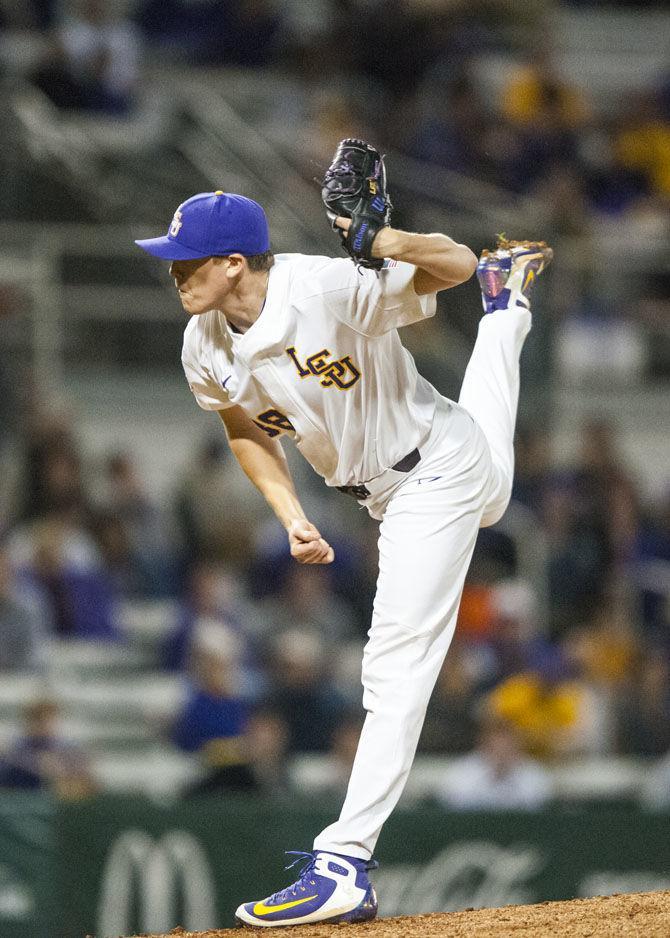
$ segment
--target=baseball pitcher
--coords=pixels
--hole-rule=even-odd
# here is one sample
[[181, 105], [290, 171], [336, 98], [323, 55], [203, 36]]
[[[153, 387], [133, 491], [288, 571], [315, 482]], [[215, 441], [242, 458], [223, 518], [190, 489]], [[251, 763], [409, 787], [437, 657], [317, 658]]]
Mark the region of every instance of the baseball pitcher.
[[[377, 900], [367, 873], [376, 866], [372, 856], [382, 825], [397, 803], [411, 767], [430, 695], [452, 638], [464, 581], [479, 528], [499, 521], [510, 498], [513, 474], [513, 437], [519, 389], [519, 356], [531, 323], [529, 290], [553, 254], [544, 243], [503, 241], [480, 258], [444, 234], [409, 233], [392, 228], [383, 156], [372, 146], [350, 138], [341, 142], [323, 182], [322, 199], [348, 258], [271, 253], [267, 221], [262, 208], [253, 200], [220, 191], [195, 195], [178, 208], [165, 236], [136, 242], [144, 251], [170, 261], [170, 272], [189, 320], [184, 334], [183, 368], [199, 406], [219, 413], [235, 457], [285, 527], [292, 556], [300, 563], [330, 563], [335, 555], [327, 540], [306, 517], [290, 477], [280, 440], [289, 436], [326, 483], [357, 499], [380, 524], [380, 572], [362, 668], [363, 704], [367, 713], [340, 818], [315, 837], [312, 851], [294, 853], [298, 880], [270, 896], [241, 904], [235, 914], [242, 925], [273, 927], [320, 922], [361, 922], [376, 916]], [[445, 398], [420, 375], [397, 330], [435, 315], [436, 293], [465, 282], [477, 270], [485, 311], [457, 403]]]

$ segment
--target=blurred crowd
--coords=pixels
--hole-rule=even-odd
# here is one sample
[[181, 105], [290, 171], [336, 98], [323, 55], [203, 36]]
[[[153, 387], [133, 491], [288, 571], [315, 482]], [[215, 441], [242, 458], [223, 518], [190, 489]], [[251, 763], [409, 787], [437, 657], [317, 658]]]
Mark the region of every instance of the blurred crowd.
[[[360, 663], [375, 588], [375, 524], [355, 522], [331, 536], [326, 519], [315, 518], [337, 551], [330, 567], [299, 567], [290, 560], [282, 533], [268, 527], [267, 512], [232, 468], [223, 433], [205, 440], [166, 501], [155, 501], [131, 452], [110, 452], [102, 462], [88, 458], [72, 422], [33, 400], [21, 402], [1, 365], [0, 471], [15, 484], [0, 495], [0, 668], [3, 672], [43, 674], [53, 642], [85, 641], [130, 646], [122, 612], [128, 603], [169, 603], [156, 665], [185, 679], [187, 702], [162, 733], [172, 746], [201, 760], [204, 773], [185, 795], [227, 790], [290, 794], [289, 758], [317, 752], [330, 761], [326, 791], [342, 794], [362, 723]], [[594, 216], [652, 232], [667, 224], [670, 189], [670, 69], [604, 114], [558, 67], [544, 24], [557, 3], [519, 0], [159, 0], [115, 4], [94, 0], [0, 1], [0, 31], [40, 35], [42, 49], [29, 77], [60, 109], [128, 118], [136, 109], [145, 63], [281, 70], [322, 89], [297, 108], [308, 147], [322, 157], [345, 135], [366, 135], [438, 166], [544, 200], [553, 213], [552, 227], [582, 247]], [[482, 532], [464, 594], [456, 637], [438, 681], [420, 744], [420, 752], [453, 756], [452, 769], [433, 795], [448, 807], [537, 807], [553, 797], [548, 767], [582, 756], [625, 755], [658, 759], [660, 800], [670, 801], [670, 493], [652, 504], [627, 468], [612, 427], [595, 419], [581, 428], [581, 451], [569, 468], [556, 461], [547, 431], [520, 426], [512, 515], [523, 516], [540, 547], [541, 582], [529, 577], [521, 543], [505, 525]], [[0, 783], [80, 796], [97, 789], [85, 753], [62, 737], [56, 703], [47, 696], [28, 706], [24, 735], [3, 755]], [[650, 279], [638, 312], [660, 336], [667, 333], [667, 272]], [[494, 95], [486, 92], [473, 65], [479, 57], [503, 51], [514, 64]], [[584, 283], [583, 294], [595, 304], [598, 284]]]
[[[302, 107], [316, 109], [310, 129], [328, 151], [356, 125], [380, 144], [402, 149], [429, 162], [519, 192], [541, 191], [554, 203], [557, 227], [569, 234], [579, 234], [587, 214], [644, 216], [649, 225], [667, 203], [670, 186], [670, 63], [646, 85], [636, 88], [601, 113], [587, 90], [570, 80], [552, 43], [551, 14], [562, 7], [654, 7], [654, 3], [603, 3], [506, 0], [139, 0], [26, 0], [0, 3], [0, 28], [11, 34], [25, 30], [43, 38], [42, 52], [31, 79], [61, 108], [121, 115], [131, 112], [141, 91], [142, 63], [250, 69], [274, 69], [297, 76], [306, 88], [329, 89]], [[512, 65], [494, 94], [481, 81], [475, 65], [490, 55], [504, 54]]]
[[[331, 760], [327, 789], [342, 792], [362, 722], [360, 664], [374, 591], [376, 524], [366, 518], [335, 533], [336, 561], [330, 566], [301, 567], [291, 560], [281, 529], [273, 527], [259, 502], [245, 497], [221, 433], [205, 440], [167, 502], [154, 502], [130, 453], [118, 452], [88, 465], [75, 432], [64, 418], [32, 404], [25, 415], [13, 506], [4, 517], [0, 556], [0, 666], [5, 673], [45, 673], [52, 642], [84, 641], [131, 646], [134, 637], [124, 631], [122, 609], [131, 602], [169, 601], [155, 666], [183, 676], [188, 688], [183, 707], [162, 731], [173, 746], [200, 759], [206, 771], [188, 794], [218, 790], [247, 790], [278, 794], [288, 790], [287, 761], [294, 754], [320, 753]], [[646, 505], [608, 426], [595, 420], [582, 428], [582, 448], [573, 466], [556, 468], [545, 433], [521, 429], [518, 435], [516, 484], [510, 512], [531, 517], [544, 545], [545, 596], [524, 574], [518, 554], [524, 547], [504, 526], [482, 531], [465, 590], [456, 637], [438, 681], [420, 744], [420, 752], [459, 757], [435, 797], [458, 808], [480, 799], [504, 806], [534, 806], [552, 796], [546, 768], [577, 757], [615, 754], [670, 759], [670, 500]], [[0, 782], [9, 785], [63, 784], [77, 793], [93, 790], [84, 757], [57, 733], [57, 707], [47, 698], [29, 706], [27, 735], [5, 757]], [[488, 779], [487, 783], [464, 784], [464, 777]]]
[[[574, 75], [556, 36], [555, 14], [562, 10], [663, 9], [663, 3], [499, 0], [85, 0], [0, 0], [0, 53], [17, 41], [14, 57], [25, 58], [24, 73], [64, 114], [89, 114], [130, 122], [131, 136], [161, 110], [159, 81], [144, 81], [147, 71], [196, 70], [279, 75], [294, 80], [289, 94], [277, 87], [273, 110], [264, 128], [275, 142], [286, 143], [288, 156], [311, 183], [315, 164], [326, 165], [339, 139], [352, 135], [371, 139], [380, 147], [493, 186], [509, 194], [541, 201], [547, 235], [572, 239], [574, 276], [563, 292], [559, 312], [571, 315], [580, 325], [624, 321], [633, 325], [623, 338], [627, 349], [619, 363], [618, 333], [609, 337], [608, 355], [616, 369], [646, 370], [657, 378], [670, 374], [667, 332], [669, 276], [655, 260], [660, 239], [670, 236], [670, 59], [644, 72], [626, 55], [620, 55], [631, 81], [595, 94], [588, 84], [588, 71]], [[622, 238], [635, 244], [635, 262], [625, 278], [619, 266], [602, 275], [595, 260], [604, 236]], [[395, 218], [402, 225], [409, 199], [399, 193]], [[643, 367], [635, 356], [635, 342], [645, 347]], [[435, 188], [427, 169], [422, 172], [427, 191]], [[585, 349], [589, 338], [580, 330], [577, 341]], [[15, 37], [30, 35], [35, 42], [27, 46]], [[598, 367], [591, 355], [587, 367]]]

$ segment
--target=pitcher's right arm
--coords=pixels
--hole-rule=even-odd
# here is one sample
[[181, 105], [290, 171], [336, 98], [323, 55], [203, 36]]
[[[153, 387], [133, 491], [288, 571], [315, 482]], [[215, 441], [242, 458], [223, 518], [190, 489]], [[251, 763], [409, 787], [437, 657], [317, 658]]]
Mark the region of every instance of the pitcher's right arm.
[[330, 563], [334, 558], [334, 551], [322, 537], [317, 529], [307, 518], [298, 498], [281, 444], [261, 429], [240, 406], [235, 406], [218, 411], [226, 430], [231, 449], [243, 471], [264, 497], [287, 532], [292, 557], [301, 563]]

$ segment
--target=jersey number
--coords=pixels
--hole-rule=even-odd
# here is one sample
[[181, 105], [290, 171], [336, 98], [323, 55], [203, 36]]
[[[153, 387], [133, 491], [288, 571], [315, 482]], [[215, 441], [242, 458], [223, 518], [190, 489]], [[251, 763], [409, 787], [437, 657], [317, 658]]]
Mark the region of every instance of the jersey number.
[[269, 409], [258, 415], [254, 422], [258, 427], [267, 433], [270, 437], [274, 437], [286, 431], [294, 431], [295, 428], [287, 416], [274, 409]]

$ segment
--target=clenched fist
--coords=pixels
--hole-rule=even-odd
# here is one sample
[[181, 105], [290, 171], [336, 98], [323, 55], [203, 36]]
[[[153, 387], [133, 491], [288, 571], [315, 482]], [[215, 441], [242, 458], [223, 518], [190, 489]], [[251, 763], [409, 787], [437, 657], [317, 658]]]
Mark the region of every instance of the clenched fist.
[[291, 554], [299, 563], [312, 564], [324, 564], [331, 563], [334, 559], [334, 552], [331, 546], [323, 539], [315, 526], [305, 519], [295, 519], [290, 524], [287, 530]]

